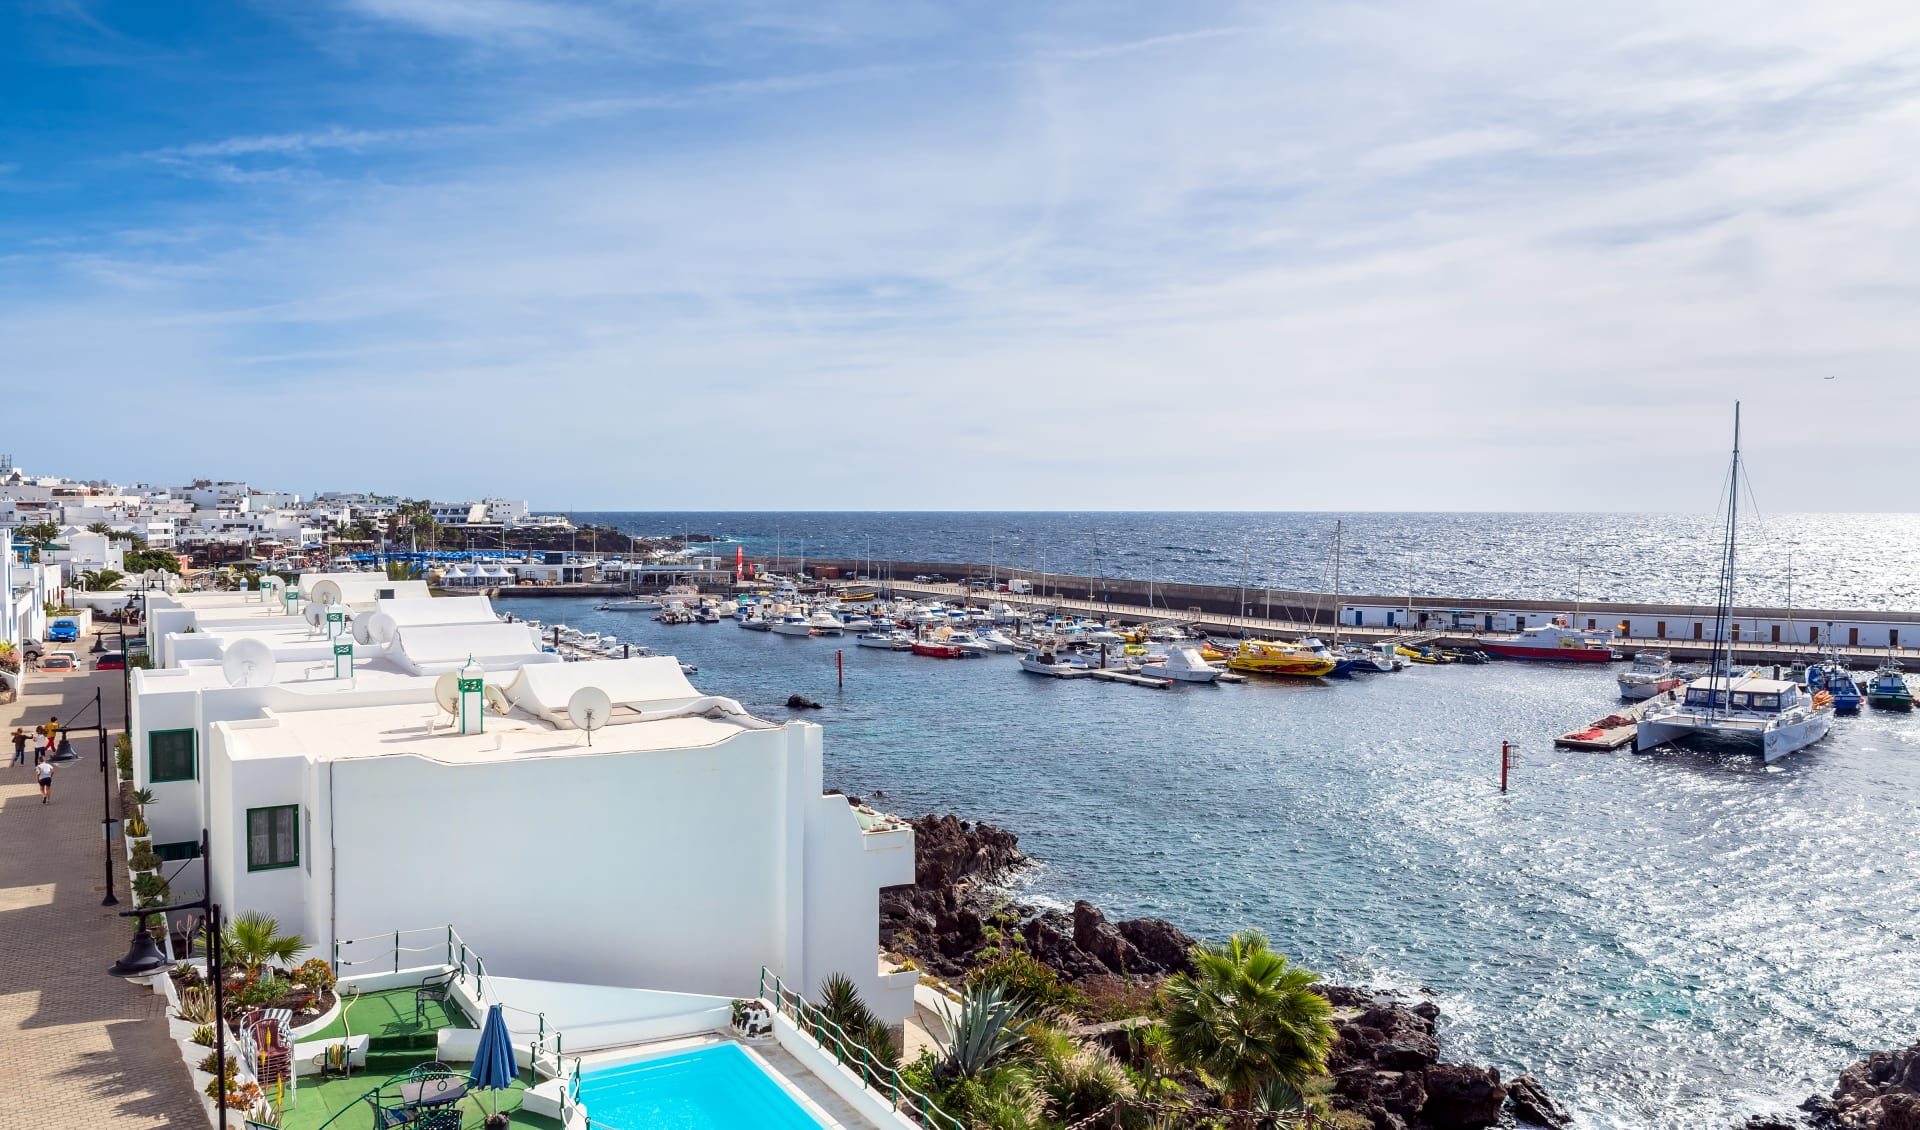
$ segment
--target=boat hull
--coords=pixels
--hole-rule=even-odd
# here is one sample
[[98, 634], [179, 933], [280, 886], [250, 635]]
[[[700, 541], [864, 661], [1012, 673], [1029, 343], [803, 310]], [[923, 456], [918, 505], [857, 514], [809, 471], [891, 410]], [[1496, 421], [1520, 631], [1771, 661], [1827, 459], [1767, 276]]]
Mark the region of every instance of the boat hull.
[[1057, 663], [1047, 664], [1029, 658], [1023, 657], [1020, 662], [1023, 671], [1034, 674], [1057, 678], [1070, 678], [1089, 677], [1090, 669], [1083, 666]]
[[792, 637], [804, 637], [812, 635], [813, 631], [812, 626], [807, 624], [774, 624], [769, 628], [773, 633]]
[[1656, 679], [1630, 681], [1624, 678], [1618, 681], [1620, 698], [1636, 701], [1651, 698], [1685, 684], [1686, 680], [1678, 677], [1664, 677]]
[[1644, 752], [1668, 743], [1731, 750], [1759, 755], [1765, 762], [1770, 763], [1800, 750], [1824, 737], [1831, 727], [1832, 711], [1821, 708], [1802, 718], [1772, 727], [1737, 728], [1705, 724], [1695, 715], [1666, 716], [1642, 721], [1637, 725], [1635, 748]]
[[912, 652], [917, 655], [940, 658], [961, 658], [962, 652], [957, 645], [916, 641], [911, 646]]
[[1607, 663], [1613, 658], [1610, 649], [1586, 647], [1536, 647], [1500, 642], [1484, 642], [1482, 647], [1488, 654], [1502, 658], [1541, 661], [1566, 662]]
[[1337, 666], [1331, 661], [1302, 658], [1291, 659], [1271, 658], [1251, 659], [1233, 655], [1227, 659], [1227, 666], [1234, 671], [1280, 677], [1316, 678], [1332, 674]]

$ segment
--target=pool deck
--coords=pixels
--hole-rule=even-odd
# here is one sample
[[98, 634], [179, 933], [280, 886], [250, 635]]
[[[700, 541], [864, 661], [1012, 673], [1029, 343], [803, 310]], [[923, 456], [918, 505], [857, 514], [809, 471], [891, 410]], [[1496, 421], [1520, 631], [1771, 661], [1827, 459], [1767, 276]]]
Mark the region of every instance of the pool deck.
[[[323, 1083], [304, 1080], [298, 1088], [296, 1101], [282, 1111], [283, 1130], [315, 1130], [346, 1109], [328, 1130], [365, 1130], [373, 1125], [372, 1108], [361, 1099], [367, 1092], [388, 1079], [386, 1075], [359, 1074], [343, 1079], [331, 1079]], [[510, 1112], [510, 1125], [538, 1130], [560, 1130], [558, 1121], [519, 1110], [527, 1084], [524, 1074], [511, 1090], [503, 1092], [475, 1092], [459, 1101], [463, 1127], [478, 1127], [495, 1107], [496, 1097], [501, 1111]]]

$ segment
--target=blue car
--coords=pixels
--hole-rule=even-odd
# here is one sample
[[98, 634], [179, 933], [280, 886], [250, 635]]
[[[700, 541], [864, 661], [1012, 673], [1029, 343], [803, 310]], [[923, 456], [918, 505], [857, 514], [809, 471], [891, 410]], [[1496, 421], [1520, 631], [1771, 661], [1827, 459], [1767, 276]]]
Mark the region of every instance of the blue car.
[[77, 641], [79, 634], [78, 624], [72, 619], [60, 619], [54, 621], [47, 631], [47, 641], [52, 642], [72, 642]]

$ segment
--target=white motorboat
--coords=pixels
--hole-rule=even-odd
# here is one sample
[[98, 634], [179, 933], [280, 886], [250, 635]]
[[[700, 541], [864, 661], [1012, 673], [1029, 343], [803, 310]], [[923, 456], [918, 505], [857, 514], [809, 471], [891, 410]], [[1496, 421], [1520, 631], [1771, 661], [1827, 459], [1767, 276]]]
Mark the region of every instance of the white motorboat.
[[872, 631], [878, 626], [872, 617], [862, 614], [849, 612], [843, 614], [839, 619], [846, 631], [861, 632]]
[[962, 657], [981, 657], [992, 654], [995, 650], [994, 646], [981, 639], [971, 631], [956, 631], [947, 635], [941, 642], [960, 648]]
[[1357, 645], [1346, 645], [1337, 651], [1338, 657], [1352, 661], [1351, 670], [1358, 673], [1375, 673], [1390, 672], [1401, 669], [1405, 664], [1404, 659], [1378, 647], [1370, 648]]
[[899, 629], [891, 631], [862, 633], [856, 637], [855, 644], [860, 647], [899, 651], [911, 651], [914, 638], [908, 633]]
[[1710, 745], [1758, 754], [1768, 763], [1817, 741], [1828, 732], [1834, 715], [1830, 696], [1809, 698], [1800, 683], [1747, 676], [1710, 676], [1691, 681], [1681, 701], [1649, 710], [1636, 727], [1636, 749], [1644, 751], [1673, 742]]
[[696, 613], [697, 621], [703, 624], [716, 624], [721, 622], [723, 617], [719, 606], [711, 601], [703, 601]]
[[1683, 685], [1686, 679], [1667, 654], [1659, 651], [1641, 651], [1635, 657], [1631, 667], [1616, 678], [1621, 698], [1639, 700], [1650, 698]]
[[1049, 649], [1036, 649], [1024, 654], [1020, 661], [1021, 668], [1026, 672], [1060, 678], [1089, 677], [1091, 669], [1087, 664], [1076, 658], [1071, 658]]
[[631, 611], [660, 611], [663, 606], [662, 602], [656, 599], [644, 597], [638, 597], [619, 601], [606, 602], [595, 606], [595, 610], [624, 612]]
[[1185, 682], [1210, 683], [1217, 681], [1221, 672], [1204, 661], [1195, 647], [1176, 647], [1169, 650], [1163, 660], [1144, 664], [1139, 673], [1147, 676], [1172, 679]]
[[996, 652], [1009, 653], [1016, 649], [1015, 641], [995, 626], [977, 634], [982, 641], [992, 646]]
[[1024, 618], [1022, 614], [1004, 603], [996, 602], [988, 606], [987, 613], [988, 617], [996, 624], [1003, 625], [1009, 625], [1021, 622]]
[[811, 629], [811, 634], [818, 636], [841, 636], [846, 629], [842, 621], [826, 610], [822, 609], [813, 613], [808, 619]]
[[771, 624], [770, 628], [773, 633], [788, 636], [812, 636], [813, 626], [808, 616], [795, 612], [791, 612], [782, 616]]

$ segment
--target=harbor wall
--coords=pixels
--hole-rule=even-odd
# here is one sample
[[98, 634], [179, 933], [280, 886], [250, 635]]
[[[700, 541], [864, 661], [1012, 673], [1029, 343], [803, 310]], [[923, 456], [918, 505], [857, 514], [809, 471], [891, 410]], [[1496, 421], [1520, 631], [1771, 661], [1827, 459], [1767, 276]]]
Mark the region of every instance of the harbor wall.
[[[1607, 632], [1626, 622], [1629, 637], [1692, 641], [1697, 623], [1703, 640], [1712, 641], [1715, 624], [1713, 606], [1626, 602], [1477, 598], [1415, 595], [1343, 594], [1338, 602], [1343, 626], [1427, 630], [1512, 632], [1566, 615], [1579, 626]], [[1332, 627], [1337, 613], [1332, 595], [1309, 591], [1145, 581], [1129, 578], [1094, 578], [1071, 574], [1038, 574], [1022, 570], [1011, 574], [1034, 584], [1033, 594], [1148, 608], [1174, 615], [1256, 617]], [[1734, 635], [1739, 642], [1854, 646], [1859, 647], [1920, 647], [1920, 611], [1891, 611], [1738, 607], [1734, 611]], [[876, 567], [903, 583], [918, 575], [944, 575], [951, 583], [991, 577], [1004, 583], [1008, 571], [975, 564], [943, 562], [873, 562], [808, 558], [806, 566], [835, 568], [846, 578]]]

